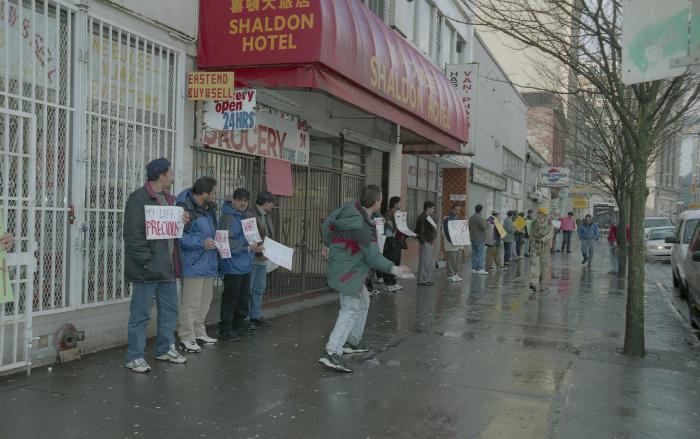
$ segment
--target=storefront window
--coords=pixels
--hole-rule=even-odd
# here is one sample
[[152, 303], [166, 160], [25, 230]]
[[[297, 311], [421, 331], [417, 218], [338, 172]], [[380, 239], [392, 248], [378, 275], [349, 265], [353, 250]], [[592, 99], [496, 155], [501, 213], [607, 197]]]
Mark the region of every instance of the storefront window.
[[408, 187], [414, 187], [418, 186], [417, 180], [418, 170], [418, 160], [416, 156], [408, 155]]
[[310, 164], [326, 168], [337, 169], [341, 169], [342, 165], [342, 152], [341, 147], [337, 139], [312, 138], [310, 142]]

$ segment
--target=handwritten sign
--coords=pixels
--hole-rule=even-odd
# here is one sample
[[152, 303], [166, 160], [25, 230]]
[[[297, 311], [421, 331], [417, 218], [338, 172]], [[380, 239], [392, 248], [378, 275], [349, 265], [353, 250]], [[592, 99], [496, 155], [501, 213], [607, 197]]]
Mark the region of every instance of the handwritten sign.
[[507, 233], [499, 221], [496, 220], [494, 223], [495, 227], [498, 232], [501, 239], [503, 239], [506, 237]]
[[263, 243], [264, 250], [263, 252], [264, 256], [274, 263], [289, 270], [292, 270], [293, 258], [294, 250], [279, 243], [267, 237], [266, 237]]
[[448, 230], [453, 246], [463, 246], [470, 245], [471, 241], [469, 232], [468, 223], [466, 220], [455, 220], [451, 221], [448, 221]]
[[231, 258], [231, 253], [228, 235], [228, 230], [217, 230], [215, 236], [215, 245], [218, 251], [221, 258], [223, 259], [227, 259]]
[[174, 239], [178, 239], [182, 237], [184, 226], [182, 219], [183, 215], [183, 208], [176, 206], [144, 206], [146, 230], [147, 240]]
[[378, 217], [373, 219], [376, 228], [376, 232], [378, 236], [380, 235], [384, 235], [385, 229], [384, 231], [385, 223], [385, 219], [382, 217]]
[[[0, 246], [0, 303], [8, 303], [14, 301], [13, 291], [9, 276], [9, 273], [6, 260], [6, 252], [4, 248]], [[5, 232], [2, 226], [2, 219], [0, 216], [0, 236], [4, 235]]]
[[242, 220], [242, 226], [245, 238], [249, 244], [256, 244], [263, 241], [260, 235], [258, 230], [257, 221], [255, 217]]
[[428, 223], [432, 226], [434, 230], [437, 230], [437, 225], [433, 219], [429, 216], [427, 216], [426, 219]]
[[394, 217], [395, 217], [396, 226], [401, 233], [407, 236], [412, 236], [414, 237], [418, 235], [409, 229], [407, 225], [407, 212], [396, 212]]

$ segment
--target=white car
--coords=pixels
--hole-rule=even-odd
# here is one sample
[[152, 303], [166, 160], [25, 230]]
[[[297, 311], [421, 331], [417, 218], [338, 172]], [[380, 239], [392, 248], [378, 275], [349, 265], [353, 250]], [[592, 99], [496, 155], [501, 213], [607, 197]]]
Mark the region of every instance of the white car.
[[649, 230], [653, 228], [666, 227], [673, 227], [673, 223], [671, 222], [670, 218], [666, 217], [649, 217], [644, 219], [645, 236], [649, 231]]
[[669, 261], [671, 260], [672, 244], [666, 242], [666, 238], [674, 237], [675, 233], [675, 227], [661, 227], [657, 228], [653, 228], [645, 235], [646, 253], [646, 257], [648, 260]]
[[666, 242], [672, 244], [671, 263], [673, 281], [673, 285], [679, 288], [681, 297], [686, 298], [688, 291], [688, 287], [685, 272], [686, 259], [689, 244], [696, 226], [700, 221], [700, 210], [688, 210], [680, 214], [677, 219], [677, 224], [674, 237], [666, 239]]
[[691, 325], [696, 328], [700, 328], [700, 223], [694, 229], [684, 263], [685, 269], [688, 295], [687, 300], [689, 312], [689, 318]]

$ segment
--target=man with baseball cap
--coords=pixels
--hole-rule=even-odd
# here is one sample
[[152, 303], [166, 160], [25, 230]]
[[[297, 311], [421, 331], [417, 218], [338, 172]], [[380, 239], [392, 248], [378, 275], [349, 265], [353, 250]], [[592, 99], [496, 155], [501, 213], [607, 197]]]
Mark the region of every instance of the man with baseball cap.
[[546, 273], [549, 265], [551, 241], [554, 235], [554, 229], [548, 216], [549, 210], [544, 207], [540, 207], [537, 211], [537, 216], [529, 232], [530, 240], [530, 255], [529, 288], [535, 291], [543, 291], [546, 283]]

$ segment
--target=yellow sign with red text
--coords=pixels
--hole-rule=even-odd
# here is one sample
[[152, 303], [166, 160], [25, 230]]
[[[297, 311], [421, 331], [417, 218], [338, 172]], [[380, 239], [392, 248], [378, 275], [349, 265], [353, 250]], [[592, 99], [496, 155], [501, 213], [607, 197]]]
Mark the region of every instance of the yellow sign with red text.
[[188, 100], [232, 100], [234, 97], [234, 81], [235, 77], [234, 72], [189, 72], [187, 78], [187, 96]]

